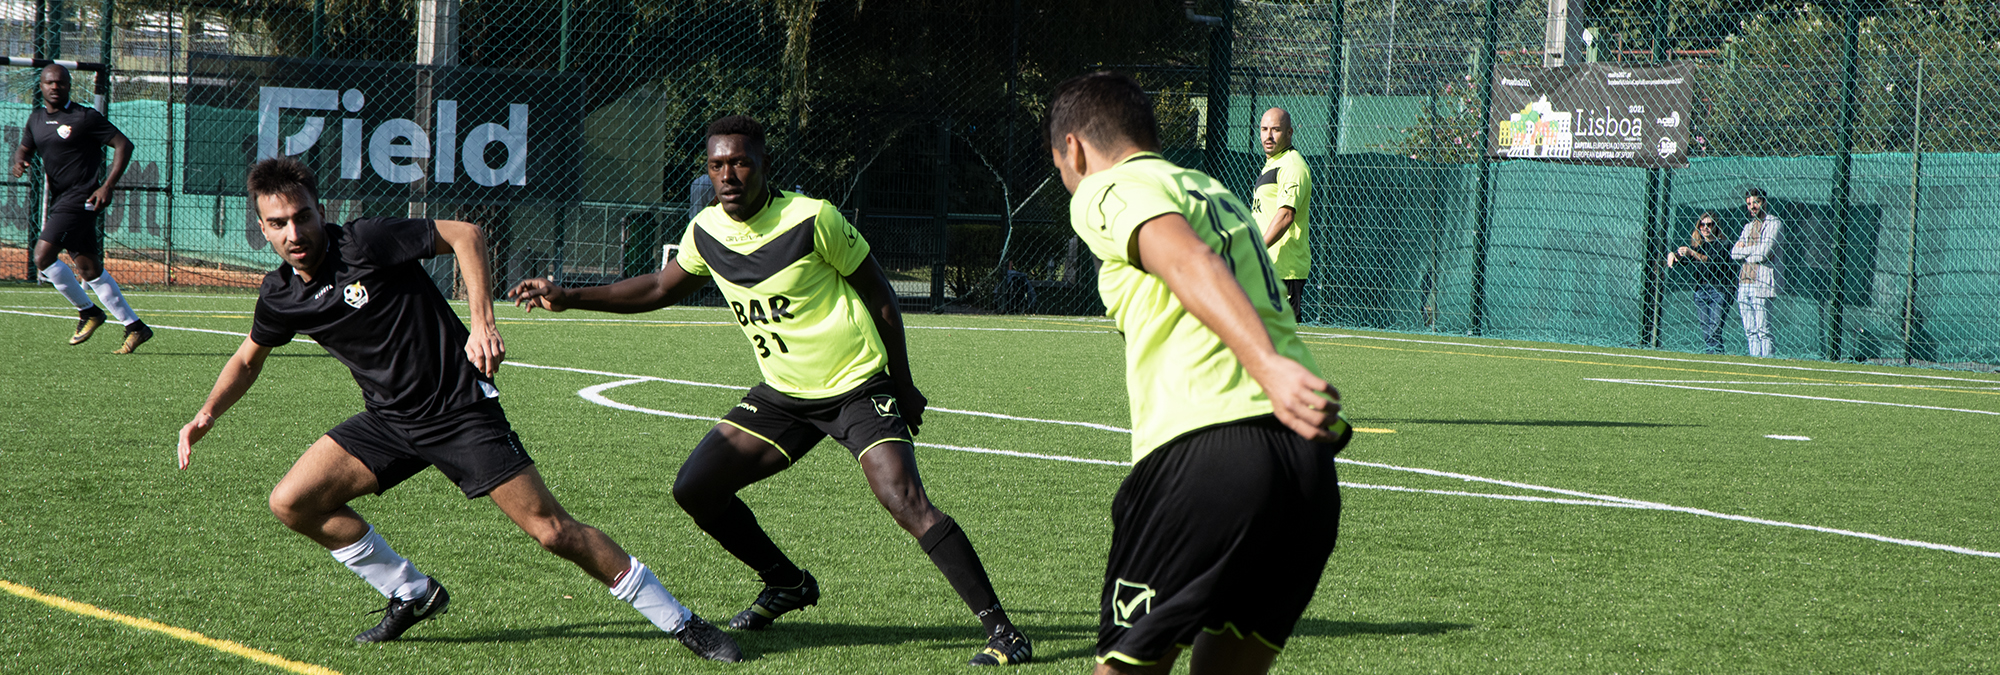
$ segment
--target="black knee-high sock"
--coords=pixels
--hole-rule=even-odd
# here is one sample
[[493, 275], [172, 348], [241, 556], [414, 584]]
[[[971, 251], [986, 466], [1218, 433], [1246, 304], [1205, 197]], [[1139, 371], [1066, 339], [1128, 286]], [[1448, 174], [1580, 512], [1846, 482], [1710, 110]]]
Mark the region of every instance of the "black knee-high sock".
[[998, 627], [1010, 624], [987, 574], [969, 539], [950, 516], [945, 516], [920, 538], [920, 545], [968, 607], [978, 616], [988, 633], [992, 634]]
[[726, 550], [757, 572], [765, 583], [780, 586], [798, 585], [803, 574], [776, 545], [758, 523], [752, 511], [740, 498], [732, 495], [726, 505], [708, 518], [696, 518], [697, 524]]

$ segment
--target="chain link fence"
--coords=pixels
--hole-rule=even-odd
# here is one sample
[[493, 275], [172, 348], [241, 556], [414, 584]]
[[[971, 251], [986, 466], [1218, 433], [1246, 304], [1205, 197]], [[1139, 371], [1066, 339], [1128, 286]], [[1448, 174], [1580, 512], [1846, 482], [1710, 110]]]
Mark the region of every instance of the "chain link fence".
[[[288, 0], [280, 2], [4, 0], [0, 36], [12, 56], [108, 64], [110, 116], [139, 147], [103, 224], [109, 268], [126, 284], [249, 286], [278, 263], [256, 230], [240, 188], [244, 166], [259, 156], [298, 155], [319, 168], [330, 219], [399, 214], [472, 220], [488, 229], [498, 284], [534, 275], [592, 284], [653, 271], [686, 228], [707, 120], [748, 112], [770, 129], [774, 185], [833, 201], [866, 235], [911, 310], [1097, 314], [1094, 259], [1068, 232], [1067, 195], [1051, 170], [1040, 124], [1046, 93], [1057, 80], [1100, 67], [1130, 72], [1154, 95], [1168, 157], [1209, 172], [1247, 198], [1264, 160], [1255, 128], [1265, 108], [1286, 108], [1316, 184], [1309, 221], [1315, 261], [1303, 309], [1311, 324], [1695, 351], [1703, 349], [1686, 268], [1662, 265], [1702, 212], [1719, 213], [1728, 237], [1744, 219], [1743, 190], [1761, 187], [1786, 226], [1784, 284], [1771, 316], [1779, 356], [1992, 368], [2000, 359], [2000, 84], [2000, 16], [1978, 0], [1834, 0], [1826, 4], [1727, 0], [1388, 0], [1321, 2], [742, 0]], [[1559, 63], [1690, 69], [1684, 166], [1650, 167], [1501, 158], [1490, 152], [1494, 71]], [[27, 250], [39, 228], [38, 174], [0, 186], [0, 278], [32, 279]], [[34, 99], [34, 68], [8, 68], [0, 115], [23, 120]], [[436, 264], [440, 284], [454, 284], [449, 263]]]

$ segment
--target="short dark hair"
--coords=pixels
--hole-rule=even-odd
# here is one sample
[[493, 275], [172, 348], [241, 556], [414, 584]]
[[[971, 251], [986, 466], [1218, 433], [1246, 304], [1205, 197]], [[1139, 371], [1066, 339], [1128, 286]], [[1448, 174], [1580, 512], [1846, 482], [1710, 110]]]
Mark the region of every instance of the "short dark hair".
[[722, 117], [712, 121], [706, 128], [706, 138], [722, 135], [742, 135], [747, 136], [753, 145], [761, 148], [765, 146], [766, 136], [764, 126], [747, 115], [736, 114]]
[[261, 160], [251, 167], [246, 181], [253, 209], [255, 200], [264, 196], [281, 194], [316, 204], [318, 200], [317, 180], [314, 171], [302, 161], [291, 157], [280, 157]]
[[1745, 198], [1755, 197], [1761, 200], [1767, 199], [1765, 191], [1760, 188], [1752, 186], [1748, 188], [1744, 194]]
[[1157, 150], [1159, 145], [1156, 120], [1151, 100], [1137, 82], [1122, 73], [1099, 71], [1066, 79], [1055, 87], [1050, 99], [1047, 129], [1051, 147], [1059, 146], [1065, 136], [1073, 134], [1099, 147], [1116, 145], [1128, 141], [1142, 150]]

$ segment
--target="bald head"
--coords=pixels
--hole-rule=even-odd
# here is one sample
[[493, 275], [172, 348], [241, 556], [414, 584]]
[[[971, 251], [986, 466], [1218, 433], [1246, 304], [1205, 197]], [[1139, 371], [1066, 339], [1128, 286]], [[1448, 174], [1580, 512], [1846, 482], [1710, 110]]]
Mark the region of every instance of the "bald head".
[[1267, 156], [1275, 156], [1292, 148], [1293, 127], [1291, 117], [1285, 109], [1273, 107], [1265, 112], [1260, 121], [1259, 132], [1262, 148]]
[[68, 103], [71, 89], [71, 75], [67, 68], [58, 64], [51, 64], [42, 69], [38, 89], [47, 108], [52, 111], [59, 109]]

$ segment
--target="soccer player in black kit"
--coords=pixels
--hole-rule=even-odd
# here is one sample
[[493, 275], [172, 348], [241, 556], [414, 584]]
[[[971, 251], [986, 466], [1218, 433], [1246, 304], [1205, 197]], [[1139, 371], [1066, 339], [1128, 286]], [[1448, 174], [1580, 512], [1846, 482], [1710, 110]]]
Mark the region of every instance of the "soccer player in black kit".
[[[43, 227], [32, 253], [34, 266], [79, 312], [79, 323], [69, 342], [72, 346], [86, 341], [110, 317], [125, 327], [125, 341], [115, 353], [128, 354], [152, 337], [153, 331], [138, 319], [109, 272], [103, 269], [101, 240], [96, 221], [111, 201], [115, 185], [128, 164], [134, 144], [98, 111], [70, 101], [71, 77], [67, 67], [53, 63], [42, 70], [38, 89], [43, 105], [33, 108], [10, 163], [12, 176], [19, 178], [29, 169], [29, 154], [38, 154], [44, 163]], [[111, 167], [99, 180], [105, 145], [114, 149]], [[96, 307], [82, 287], [87, 284], [104, 307]], [[70, 254], [75, 269], [58, 258], [66, 249]]]
[[[312, 170], [293, 158], [262, 160], [249, 171], [248, 186], [264, 235], [286, 264], [265, 275], [249, 335], [226, 364], [200, 412], [180, 431], [179, 462], [186, 469], [193, 447], [255, 382], [270, 351], [304, 332], [349, 368], [364, 394], [365, 409], [317, 439], [272, 491], [268, 505], [282, 523], [319, 544], [389, 599], [381, 624], [355, 637], [360, 642], [392, 641], [416, 623], [445, 612], [450, 598], [443, 586], [396, 553], [347, 503], [365, 494], [379, 494], [433, 465], [471, 498], [485, 496], [546, 549], [574, 563], [701, 657], [736, 662], [742, 657], [733, 640], [680, 604], [647, 568], [600, 531], [571, 517], [551, 494], [505, 417], [492, 377], [505, 353], [494, 325], [485, 237], [476, 225], [459, 221], [368, 217], [341, 225], [325, 224]], [[472, 322], [468, 332], [419, 262], [440, 254], [454, 254], [466, 284]]]

